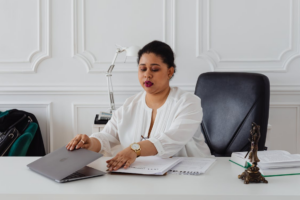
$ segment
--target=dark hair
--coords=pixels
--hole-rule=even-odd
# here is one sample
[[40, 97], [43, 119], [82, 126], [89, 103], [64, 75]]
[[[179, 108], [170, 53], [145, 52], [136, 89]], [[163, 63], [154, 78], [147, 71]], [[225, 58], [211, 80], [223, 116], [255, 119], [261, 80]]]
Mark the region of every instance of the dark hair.
[[[164, 63], [168, 65], [168, 68], [174, 67], [174, 72], [175, 74], [176, 68], [176, 66], [174, 62], [174, 54], [170, 46], [167, 44], [163, 42], [155, 40], [147, 44], [141, 49], [140, 49], [138, 53], [138, 57], [137, 62], [139, 63], [141, 56], [145, 53], [153, 53], [157, 55], [158, 56], [160, 56], [163, 62]], [[174, 76], [174, 74], [172, 75]]]

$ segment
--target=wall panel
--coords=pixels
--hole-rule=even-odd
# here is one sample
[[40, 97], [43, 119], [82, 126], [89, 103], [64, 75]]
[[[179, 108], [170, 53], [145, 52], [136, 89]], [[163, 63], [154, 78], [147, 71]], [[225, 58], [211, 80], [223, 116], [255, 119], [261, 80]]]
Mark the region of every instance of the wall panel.
[[49, 11], [50, 9], [48, 0], [36, 0], [22, 1], [20, 0], [8, 1], [0, 0], [0, 25], [1, 29], [0, 34], [0, 73], [31, 73], [36, 72], [39, 63], [50, 56], [50, 41], [49, 36], [50, 32]]
[[223, 1], [211, 0], [199, 1], [197, 7], [197, 47], [197, 57], [202, 57], [210, 61], [212, 71], [269, 71], [273, 72], [280, 71], [286, 71], [289, 64], [293, 59], [299, 57], [300, 53], [299, 48], [299, 2], [292, 0], [266, 0], [262, 1], [256, 0], [252, 1], [242, 0], [235, 0]]
[[23, 101], [16, 102], [10, 101], [8, 102], [0, 102], [0, 110], [2, 111], [14, 109], [25, 110], [23, 111], [29, 112], [35, 115], [38, 121], [39, 125], [41, 131], [45, 149], [46, 153], [50, 153], [53, 149], [53, 145], [52, 120], [52, 106], [51, 102], [21, 102]]
[[283, 149], [288, 151], [291, 153], [300, 153], [299, 144], [300, 133], [299, 128], [300, 121], [299, 116], [300, 105], [294, 104], [289, 104], [272, 104], [270, 108], [270, 112], [269, 123], [272, 124], [272, 131], [270, 132], [269, 139], [270, 143], [269, 148], [272, 149]]
[[[146, 1], [132, 0], [126, 1], [104, 0], [100, 1], [94, 0], [79, 0], [73, 2], [73, 19], [74, 27], [73, 31], [74, 43], [74, 56], [82, 60], [86, 67], [88, 72], [107, 72], [107, 67], [111, 62], [117, 45], [122, 45], [127, 47], [134, 44], [141, 47], [154, 39], [167, 42], [174, 48], [175, 47], [174, 34], [174, 13], [175, 5], [174, 1], [159, 0], [151, 1]], [[119, 65], [123, 65], [121, 69], [114, 71], [127, 71], [136, 72], [136, 58], [125, 58], [125, 54], [120, 54], [117, 63]]]

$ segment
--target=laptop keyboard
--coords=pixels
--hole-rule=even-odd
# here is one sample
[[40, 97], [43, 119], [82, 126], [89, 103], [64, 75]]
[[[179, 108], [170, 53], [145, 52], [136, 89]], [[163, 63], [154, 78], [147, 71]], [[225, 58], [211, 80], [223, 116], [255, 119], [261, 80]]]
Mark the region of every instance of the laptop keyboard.
[[64, 180], [76, 178], [84, 177], [85, 175], [78, 172], [76, 172], [68, 176], [61, 180]]

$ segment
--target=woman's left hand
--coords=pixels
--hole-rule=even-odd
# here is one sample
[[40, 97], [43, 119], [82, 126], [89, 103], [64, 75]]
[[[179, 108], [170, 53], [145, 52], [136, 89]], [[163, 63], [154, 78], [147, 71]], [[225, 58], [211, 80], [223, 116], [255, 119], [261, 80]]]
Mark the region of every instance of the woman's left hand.
[[119, 152], [115, 157], [111, 159], [106, 161], [107, 162], [107, 166], [109, 171], [117, 170], [123, 166], [124, 166], [125, 170], [126, 169], [136, 160], [137, 156], [137, 154], [129, 147], [127, 147], [127, 148]]

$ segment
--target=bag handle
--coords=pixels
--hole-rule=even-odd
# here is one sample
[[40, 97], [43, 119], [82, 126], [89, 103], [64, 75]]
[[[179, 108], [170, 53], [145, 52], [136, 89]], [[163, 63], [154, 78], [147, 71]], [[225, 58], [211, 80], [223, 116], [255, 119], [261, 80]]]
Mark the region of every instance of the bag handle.
[[29, 116], [28, 117], [28, 123], [26, 124], [21, 132], [21, 133], [25, 133], [24, 132], [27, 128], [31, 122], [33, 122], [32, 118]]

